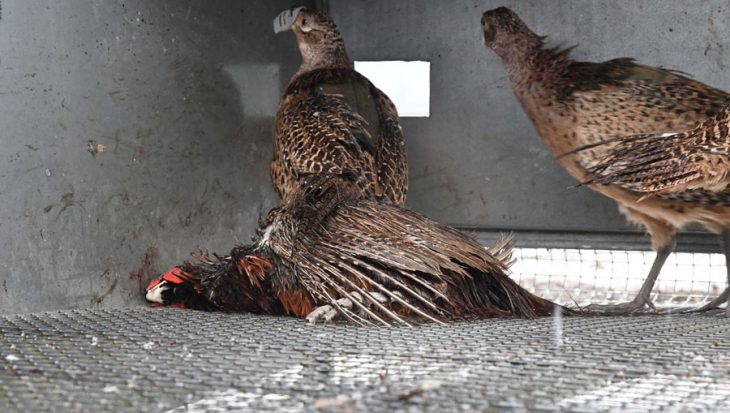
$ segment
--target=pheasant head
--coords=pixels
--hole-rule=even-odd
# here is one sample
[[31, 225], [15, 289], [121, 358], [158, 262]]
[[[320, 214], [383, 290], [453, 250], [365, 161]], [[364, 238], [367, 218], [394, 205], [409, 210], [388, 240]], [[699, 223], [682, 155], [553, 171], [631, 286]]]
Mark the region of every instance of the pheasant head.
[[506, 7], [500, 7], [495, 9], [484, 12], [481, 21], [483, 32], [483, 40], [485, 45], [493, 50], [503, 60], [509, 59], [510, 56], [517, 55], [522, 55], [525, 51], [538, 49], [542, 46], [543, 38], [533, 33], [514, 11]]
[[291, 28], [295, 35], [302, 59], [302, 63], [297, 74], [321, 68], [351, 68], [352, 66], [346, 51], [345, 44], [332, 18], [327, 13], [303, 9], [298, 14]]
[[[252, 309], [256, 307], [251, 303], [256, 301], [257, 292], [265, 288], [268, 274], [273, 267], [272, 263], [264, 256], [265, 252], [258, 250], [258, 246], [241, 246], [233, 249], [228, 257], [210, 256], [206, 253], [193, 253], [194, 263], [187, 262], [180, 266], [175, 267], [151, 281], [146, 290], [146, 299], [154, 304], [199, 309], [230, 308]], [[226, 293], [214, 294], [210, 291], [222, 291]]]

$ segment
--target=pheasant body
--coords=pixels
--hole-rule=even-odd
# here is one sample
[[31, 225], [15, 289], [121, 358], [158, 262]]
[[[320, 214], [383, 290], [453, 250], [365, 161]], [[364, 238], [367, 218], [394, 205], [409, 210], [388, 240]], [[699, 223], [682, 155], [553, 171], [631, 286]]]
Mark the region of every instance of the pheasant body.
[[287, 200], [304, 178], [311, 174], [323, 173], [355, 176], [357, 186], [365, 198], [384, 199], [402, 206], [405, 202], [408, 174], [404, 140], [398, 121], [397, 112], [391, 101], [365, 78], [354, 70], [340, 68], [336, 69], [317, 69], [300, 75], [292, 81], [285, 93], [277, 116], [274, 137], [274, 153], [270, 167], [272, 179], [283, 200]]

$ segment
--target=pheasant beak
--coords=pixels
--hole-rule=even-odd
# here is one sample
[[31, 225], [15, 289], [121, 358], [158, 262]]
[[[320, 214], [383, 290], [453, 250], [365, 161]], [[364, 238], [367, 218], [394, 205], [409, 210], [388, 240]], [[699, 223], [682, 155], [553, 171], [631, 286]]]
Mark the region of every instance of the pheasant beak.
[[288, 10], [282, 11], [273, 21], [273, 25], [274, 33], [277, 34], [291, 29], [297, 17], [302, 10], [305, 10], [305, 7], [295, 7]]
[[497, 30], [497, 28], [494, 16], [490, 15], [489, 12], [485, 12], [481, 19], [481, 22], [483, 33], [482, 41], [485, 46], [488, 47], [495, 41]]
[[146, 300], [157, 305], [163, 305], [165, 304], [162, 293], [170, 289], [172, 284], [181, 284], [185, 282], [180, 276], [180, 268], [174, 267], [159, 277], [151, 280], [147, 287], [145, 296]]
[[170, 288], [167, 281], [155, 279], [148, 285], [145, 297], [147, 301], [157, 305], [164, 305], [164, 301], [162, 297], [162, 293]]

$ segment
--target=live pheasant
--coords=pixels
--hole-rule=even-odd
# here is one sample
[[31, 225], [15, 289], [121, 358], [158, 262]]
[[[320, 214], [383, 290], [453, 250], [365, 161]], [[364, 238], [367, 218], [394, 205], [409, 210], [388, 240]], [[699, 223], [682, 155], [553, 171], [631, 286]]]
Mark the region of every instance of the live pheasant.
[[[584, 181], [591, 166], [603, 159], [609, 146], [600, 146], [581, 151], [574, 150], [612, 137], [682, 131], [692, 128], [707, 118], [716, 115], [729, 95], [725, 92], [701, 83], [675, 71], [640, 64], [629, 58], [620, 58], [598, 63], [574, 61], [570, 57], [570, 49], [547, 48], [544, 38], [531, 31], [515, 12], [504, 6], [484, 13], [482, 19], [484, 43], [501, 58], [505, 66], [515, 94], [543, 141], [565, 169], [577, 180]], [[604, 306], [589, 306], [590, 310], [608, 313], [630, 313], [651, 305], [650, 293], [663, 264], [673, 248], [677, 230], [692, 222], [700, 223], [712, 232], [723, 233], [725, 241], [730, 239], [727, 228], [730, 223], [730, 191], [715, 192], [698, 189], [675, 194], [666, 193], [638, 202], [643, 195], [631, 188], [612, 184], [589, 186], [594, 190], [615, 200], [620, 210], [632, 222], [643, 225], [652, 237], [652, 246], [658, 252], [651, 270], [638, 294], [631, 302]], [[730, 256], [730, 241], [725, 244], [726, 256]]]
[[270, 165], [272, 181], [282, 200], [287, 201], [297, 189], [301, 181], [311, 174], [322, 173], [353, 176], [363, 197], [386, 200], [399, 205], [404, 205], [407, 191], [408, 171], [404, 139], [396, 109], [390, 99], [366, 78], [355, 71], [346, 51], [344, 42], [332, 18], [322, 11], [299, 10], [292, 26], [302, 58], [301, 65], [284, 92], [275, 121], [273, 155]]

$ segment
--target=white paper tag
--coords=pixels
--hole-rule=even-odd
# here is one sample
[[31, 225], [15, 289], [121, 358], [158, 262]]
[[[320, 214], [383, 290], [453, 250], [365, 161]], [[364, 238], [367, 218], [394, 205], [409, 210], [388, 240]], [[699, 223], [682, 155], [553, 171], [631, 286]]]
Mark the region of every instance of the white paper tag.
[[279, 33], [285, 31], [290, 30], [296, 18], [301, 10], [305, 9], [305, 7], [296, 7], [291, 9], [283, 11], [274, 19], [273, 24], [274, 32]]

